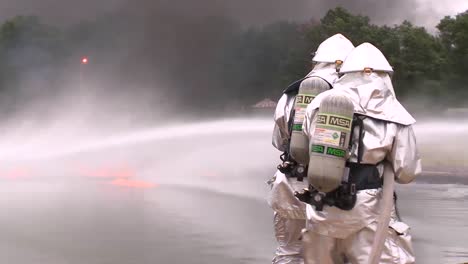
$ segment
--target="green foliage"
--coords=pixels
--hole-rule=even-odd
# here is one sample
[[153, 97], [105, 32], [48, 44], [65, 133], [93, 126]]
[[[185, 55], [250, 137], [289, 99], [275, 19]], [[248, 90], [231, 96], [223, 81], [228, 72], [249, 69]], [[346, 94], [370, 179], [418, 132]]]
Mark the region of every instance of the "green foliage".
[[446, 56], [445, 66], [442, 72], [445, 77], [444, 80], [447, 85], [451, 88], [458, 97], [464, 96], [468, 95], [465, 87], [468, 80], [467, 71], [468, 73], [468, 11], [459, 14], [455, 17], [444, 17], [437, 26], [439, 33], [439, 38]]
[[374, 28], [369, 24], [369, 18], [365, 16], [357, 15], [353, 15], [346, 10], [340, 7], [333, 9], [328, 11], [326, 15], [322, 18], [321, 23], [319, 30], [323, 33], [322, 37], [329, 37], [339, 32], [345, 35], [352, 41], [356, 43], [360, 43], [366, 41]]

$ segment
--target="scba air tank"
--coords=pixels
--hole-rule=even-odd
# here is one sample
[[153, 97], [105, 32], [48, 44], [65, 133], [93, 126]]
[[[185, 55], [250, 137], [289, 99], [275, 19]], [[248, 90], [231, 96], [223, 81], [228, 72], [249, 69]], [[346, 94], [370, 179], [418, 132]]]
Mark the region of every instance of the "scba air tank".
[[309, 146], [307, 137], [303, 134], [302, 130], [302, 126], [308, 104], [319, 94], [329, 89], [330, 89], [330, 85], [324, 80], [318, 77], [310, 77], [301, 82], [298, 93], [296, 96], [294, 107], [295, 111], [290, 144], [290, 152], [291, 156], [297, 163], [305, 165], [309, 162], [309, 153], [308, 155]]
[[348, 149], [351, 132], [354, 109], [352, 101], [347, 96], [333, 93], [322, 99], [316, 118], [315, 127], [310, 148], [310, 154], [308, 176], [308, 182], [318, 191], [326, 193], [335, 190], [342, 182], [345, 171], [345, 167], [348, 156]]

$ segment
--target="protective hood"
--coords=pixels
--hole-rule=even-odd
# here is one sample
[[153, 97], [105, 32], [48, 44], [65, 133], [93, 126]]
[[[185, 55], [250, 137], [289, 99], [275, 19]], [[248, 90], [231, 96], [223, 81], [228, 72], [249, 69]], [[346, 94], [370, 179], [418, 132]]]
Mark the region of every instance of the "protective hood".
[[354, 105], [354, 112], [374, 118], [404, 125], [410, 125], [416, 122], [415, 120], [398, 101], [397, 99], [388, 73], [376, 73], [352, 72], [344, 75], [334, 83], [334, 89], [321, 93], [313, 100], [309, 106], [313, 109], [319, 108], [322, 99], [332, 93], [338, 93], [346, 95], [351, 99]]
[[313, 77], [318, 77], [323, 79], [329, 83], [331, 85], [333, 85], [336, 80], [338, 79], [338, 73], [336, 69], [336, 65], [333, 63], [325, 63], [321, 62], [323, 63], [317, 63], [313, 69], [310, 73], [306, 75], [306, 78]]
[[382, 52], [373, 45], [369, 43], [363, 43], [350, 52], [343, 64], [340, 70], [340, 73], [358, 72], [362, 71], [367, 68], [373, 71], [386, 72], [391, 74], [394, 71], [385, 57]]
[[297, 93], [298, 90], [302, 81], [308, 78], [315, 77], [321, 78], [331, 85], [332, 87], [334, 82], [338, 79], [338, 74], [336, 71], [335, 64], [333, 63], [317, 63], [311, 72], [308, 73], [305, 77], [294, 82], [287, 87], [283, 92], [284, 93]]
[[321, 62], [334, 63], [338, 60], [344, 61], [348, 55], [354, 48], [354, 46], [350, 40], [349, 40], [341, 34], [336, 34], [322, 42], [317, 49], [314, 56], [312, 60], [316, 62]]

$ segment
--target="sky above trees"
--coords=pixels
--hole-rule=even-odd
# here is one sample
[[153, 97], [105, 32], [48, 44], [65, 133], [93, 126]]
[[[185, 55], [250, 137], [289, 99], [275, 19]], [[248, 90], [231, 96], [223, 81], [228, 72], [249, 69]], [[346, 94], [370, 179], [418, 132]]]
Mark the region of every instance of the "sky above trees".
[[85, 19], [94, 19], [104, 14], [119, 12], [125, 15], [125, 9], [129, 11], [139, 9], [145, 10], [158, 9], [163, 6], [170, 6], [175, 13], [193, 12], [202, 15], [224, 15], [239, 20], [248, 25], [268, 23], [279, 20], [286, 20], [303, 21], [312, 18], [319, 19], [330, 9], [340, 5], [354, 13], [369, 16], [372, 22], [378, 24], [396, 24], [406, 20], [418, 25], [427, 27], [429, 31], [434, 31], [438, 21], [446, 15], [454, 15], [468, 8], [468, 1], [462, 0], [441, 1], [437, 0], [343, 0], [296, 0], [292, 1], [274, 0], [238, 0], [234, 1], [224, 0], [174, 0], [170, 1], [162, 0], [79, 0], [1, 0], [0, 5], [0, 22], [17, 15], [36, 15], [41, 17], [44, 21], [56, 24], [70, 24], [77, 23]]

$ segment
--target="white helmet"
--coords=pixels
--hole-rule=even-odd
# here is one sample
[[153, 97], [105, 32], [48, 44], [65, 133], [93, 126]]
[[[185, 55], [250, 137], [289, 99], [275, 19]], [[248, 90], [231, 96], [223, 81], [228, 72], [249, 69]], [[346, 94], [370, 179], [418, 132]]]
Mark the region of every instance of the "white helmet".
[[335, 63], [339, 61], [343, 62], [346, 58], [349, 53], [354, 49], [354, 46], [350, 40], [349, 40], [341, 34], [336, 34], [322, 42], [319, 46], [312, 60], [312, 61], [317, 62]]
[[340, 73], [344, 73], [366, 71], [375, 71], [386, 72], [392, 75], [393, 70], [389, 63], [385, 57], [380, 50], [373, 45], [367, 42], [360, 45], [353, 50], [348, 56], [344, 62], [340, 70]]

